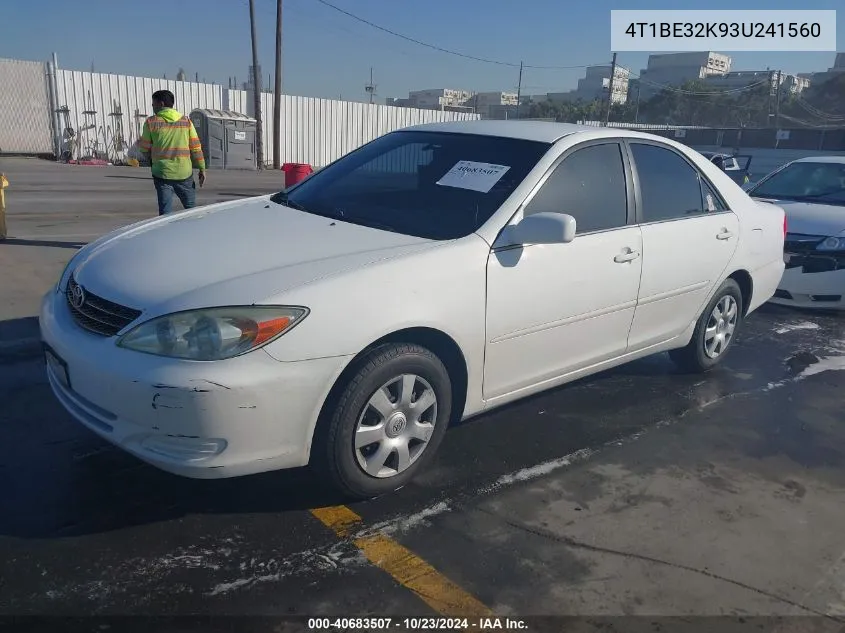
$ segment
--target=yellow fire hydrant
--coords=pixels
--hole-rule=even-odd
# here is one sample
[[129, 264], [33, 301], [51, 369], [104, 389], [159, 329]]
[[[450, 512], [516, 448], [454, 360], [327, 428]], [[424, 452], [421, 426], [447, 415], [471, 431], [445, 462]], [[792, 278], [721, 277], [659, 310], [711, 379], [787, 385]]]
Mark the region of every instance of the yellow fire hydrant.
[[0, 173], [0, 239], [5, 239], [7, 236], [7, 230], [5, 218], [5, 213], [6, 209], [5, 202], [5, 189], [10, 184], [4, 174]]

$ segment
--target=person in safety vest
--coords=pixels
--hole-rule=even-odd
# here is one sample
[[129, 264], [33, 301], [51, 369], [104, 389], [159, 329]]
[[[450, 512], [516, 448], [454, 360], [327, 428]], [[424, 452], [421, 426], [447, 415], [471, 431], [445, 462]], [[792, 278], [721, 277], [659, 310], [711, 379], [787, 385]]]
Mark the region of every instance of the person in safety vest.
[[159, 90], [152, 94], [152, 104], [154, 115], [146, 119], [138, 149], [149, 159], [158, 200], [159, 215], [171, 213], [174, 194], [178, 197], [184, 209], [193, 208], [196, 203], [196, 184], [193, 177], [193, 169], [198, 168], [200, 186], [204, 185], [206, 178], [206, 168], [200, 140], [190, 119], [174, 109], [175, 99], [173, 93], [167, 90]]

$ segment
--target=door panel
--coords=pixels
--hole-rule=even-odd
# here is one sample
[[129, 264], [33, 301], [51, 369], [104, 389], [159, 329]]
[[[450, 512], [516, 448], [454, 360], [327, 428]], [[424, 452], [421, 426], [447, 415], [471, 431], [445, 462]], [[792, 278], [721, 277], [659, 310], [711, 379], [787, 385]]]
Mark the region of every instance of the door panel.
[[642, 230], [643, 250], [642, 278], [636, 311], [629, 338], [629, 351], [634, 351], [672, 338], [684, 332], [698, 316], [706, 299], [723, 277], [737, 247], [739, 236], [739, 219], [725, 205], [718, 193], [689, 161], [673, 149], [656, 143], [632, 142], [630, 148], [637, 190], [637, 216]]
[[[625, 257], [629, 251], [643, 252], [639, 227], [626, 228], [579, 236], [569, 244], [535, 245], [492, 252], [488, 262], [487, 346], [484, 376], [484, 399], [493, 398], [623, 354], [627, 346], [627, 338], [634, 314], [642, 264], [642, 257]], [[630, 260], [617, 262], [616, 258]]]
[[[638, 304], [629, 339], [630, 350], [634, 350], [669, 339], [682, 333], [698, 316], [707, 297], [722, 277], [736, 248], [739, 229], [739, 220], [731, 211], [670, 222], [642, 226], [643, 254], [643, 269]], [[716, 238], [726, 229], [734, 235], [729, 239]]]

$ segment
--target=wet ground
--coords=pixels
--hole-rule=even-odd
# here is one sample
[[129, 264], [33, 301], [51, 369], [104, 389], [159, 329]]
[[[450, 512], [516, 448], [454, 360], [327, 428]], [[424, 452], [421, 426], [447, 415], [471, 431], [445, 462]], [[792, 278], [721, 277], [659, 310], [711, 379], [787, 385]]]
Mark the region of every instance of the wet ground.
[[[496, 615], [816, 616], [836, 625], [845, 619], [845, 317], [765, 307], [750, 317], [723, 366], [705, 376], [680, 375], [662, 354], [572, 384], [451, 428], [431, 469], [406, 488], [390, 496], [347, 507], [361, 518], [346, 531], [334, 529], [312, 509], [342, 504], [304, 469], [221, 481], [193, 481], [162, 473], [111, 447], [73, 421], [50, 395], [39, 358], [25, 351], [0, 357], [0, 614], [98, 615], [155, 614], [406, 616], [446, 613], [457, 604], [481, 605]], [[19, 290], [16, 317], [26, 319], [28, 290]], [[379, 553], [372, 544], [380, 539], [391, 544]]]

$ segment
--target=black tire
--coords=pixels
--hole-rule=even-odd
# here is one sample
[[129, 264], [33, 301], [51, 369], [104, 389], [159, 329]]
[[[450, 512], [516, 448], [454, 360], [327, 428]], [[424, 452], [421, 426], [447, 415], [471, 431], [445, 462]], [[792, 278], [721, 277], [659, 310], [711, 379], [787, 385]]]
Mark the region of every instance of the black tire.
[[[721, 362], [731, 347], [742, 324], [744, 307], [742, 294], [739, 285], [732, 279], [727, 279], [719, 288], [698, 319], [692, 338], [686, 347], [669, 351], [669, 355], [682, 371], [693, 373], [702, 373], [708, 371]], [[709, 320], [715, 308], [726, 296], [732, 297], [736, 303], [737, 314], [735, 327], [732, 335], [724, 347], [714, 359], [708, 355], [705, 348], [705, 332]]]
[[[420, 472], [434, 455], [445, 434], [450, 419], [452, 406], [452, 387], [448, 371], [440, 359], [428, 349], [414, 344], [388, 344], [371, 350], [357, 362], [351, 374], [339, 390], [339, 394], [330, 410], [325, 411], [312, 451], [314, 465], [330, 484], [346, 496], [359, 499], [374, 497], [394, 491], [404, 486]], [[378, 389], [396, 377], [414, 374], [426, 381], [435, 394], [437, 404], [432, 433], [424, 449], [408, 468], [392, 476], [380, 478], [365, 472], [357, 460], [354, 440], [357, 424], [370, 399]]]

